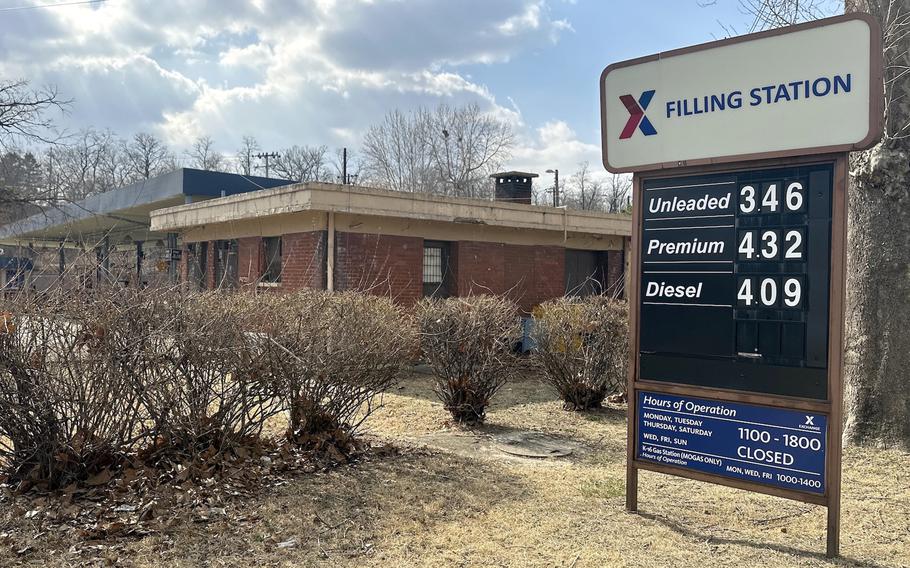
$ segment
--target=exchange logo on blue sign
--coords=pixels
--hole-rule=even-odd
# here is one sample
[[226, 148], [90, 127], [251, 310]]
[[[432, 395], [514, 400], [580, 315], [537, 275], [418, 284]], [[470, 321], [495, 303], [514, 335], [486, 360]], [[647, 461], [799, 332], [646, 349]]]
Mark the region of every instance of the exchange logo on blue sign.
[[784, 488], [819, 494], [825, 493], [825, 464], [827, 427], [826, 416], [768, 407], [639, 391], [637, 400], [638, 432], [636, 459]]

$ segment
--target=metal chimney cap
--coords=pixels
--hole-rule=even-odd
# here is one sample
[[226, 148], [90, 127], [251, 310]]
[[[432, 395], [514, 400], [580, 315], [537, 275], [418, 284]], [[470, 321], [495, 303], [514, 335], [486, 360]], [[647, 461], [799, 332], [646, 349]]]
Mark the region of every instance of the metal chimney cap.
[[540, 177], [535, 173], [515, 171], [509, 171], [505, 172], [494, 173], [489, 177], [492, 179], [497, 179], [509, 177], [534, 178]]

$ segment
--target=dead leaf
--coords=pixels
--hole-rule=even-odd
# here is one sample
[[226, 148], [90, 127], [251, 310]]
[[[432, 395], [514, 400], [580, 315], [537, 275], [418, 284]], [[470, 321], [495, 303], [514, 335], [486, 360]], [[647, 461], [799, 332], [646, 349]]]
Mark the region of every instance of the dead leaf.
[[143, 508], [139, 515], [139, 521], [147, 521], [153, 519], [155, 516], [155, 511], [154, 502], [151, 502]]
[[86, 482], [87, 485], [92, 486], [99, 486], [104, 485], [110, 482], [112, 478], [112, 475], [109, 469], [106, 469], [101, 472], [89, 478]]

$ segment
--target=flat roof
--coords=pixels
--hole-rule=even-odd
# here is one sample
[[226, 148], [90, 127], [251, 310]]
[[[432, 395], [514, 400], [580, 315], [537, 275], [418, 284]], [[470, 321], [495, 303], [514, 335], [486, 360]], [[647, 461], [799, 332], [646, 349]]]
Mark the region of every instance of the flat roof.
[[319, 211], [456, 223], [488, 225], [515, 228], [577, 232], [606, 235], [630, 236], [632, 231], [631, 216], [498, 201], [392, 191], [360, 186], [334, 184], [319, 182], [308, 182], [160, 209], [151, 212], [151, 230], [161, 232], [177, 232], [199, 226], [265, 218], [270, 216], [309, 211]]
[[19, 240], [84, 240], [95, 239], [107, 234], [131, 234], [138, 240], [161, 237], [149, 234], [150, 214], [153, 210], [185, 203], [189, 200], [206, 199], [227, 195], [259, 190], [294, 183], [287, 180], [184, 168], [86, 198], [78, 202], [62, 204], [43, 212], [0, 227], [0, 240], [7, 242]]
[[537, 178], [539, 175], [535, 173], [528, 172], [514, 171], [503, 172], [495, 173], [489, 176], [492, 179], [496, 179], [510, 177]]

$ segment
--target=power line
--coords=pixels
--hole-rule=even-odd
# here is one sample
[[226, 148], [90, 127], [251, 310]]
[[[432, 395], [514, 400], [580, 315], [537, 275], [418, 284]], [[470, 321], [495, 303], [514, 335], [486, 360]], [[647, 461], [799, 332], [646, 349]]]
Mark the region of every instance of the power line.
[[79, 0], [75, 1], [65, 2], [53, 4], [41, 4], [35, 5], [0, 8], [0, 12], [4, 12], [28, 10], [43, 8], [50, 8], [72, 6], [76, 5], [99, 4], [109, 0]]

